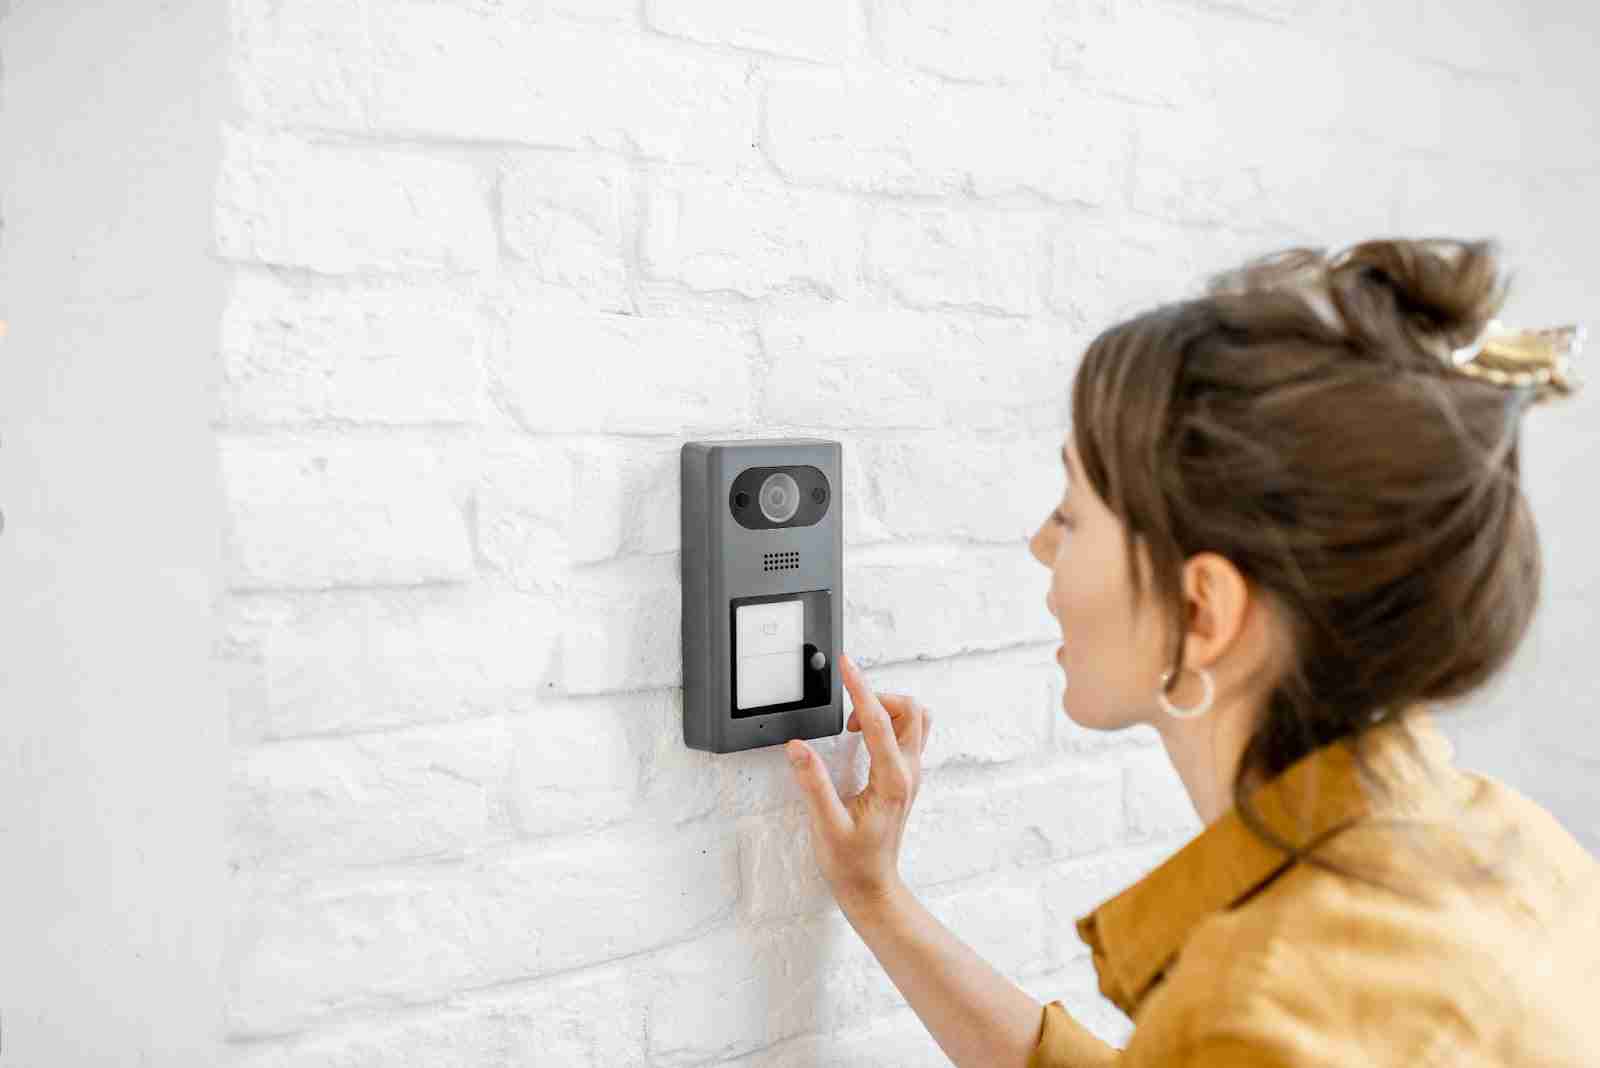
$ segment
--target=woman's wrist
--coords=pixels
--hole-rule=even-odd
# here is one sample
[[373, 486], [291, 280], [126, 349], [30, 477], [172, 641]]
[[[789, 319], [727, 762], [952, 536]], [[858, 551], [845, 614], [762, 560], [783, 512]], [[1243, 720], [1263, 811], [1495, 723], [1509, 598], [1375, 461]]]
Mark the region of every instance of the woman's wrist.
[[836, 891], [835, 898], [841, 910], [852, 923], [873, 921], [892, 909], [910, 894], [910, 890], [897, 875], [887, 883]]

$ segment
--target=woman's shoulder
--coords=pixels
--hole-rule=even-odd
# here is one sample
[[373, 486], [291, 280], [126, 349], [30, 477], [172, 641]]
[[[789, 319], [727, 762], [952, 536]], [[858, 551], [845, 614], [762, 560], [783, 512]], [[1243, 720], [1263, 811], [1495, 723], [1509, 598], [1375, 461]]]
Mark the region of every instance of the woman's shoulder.
[[1240, 904], [1203, 919], [1140, 1009], [1139, 1027], [1201, 1041], [1279, 1043], [1308, 1063], [1416, 1063], [1449, 1050], [1496, 1042], [1508, 1050], [1600, 1048], [1600, 1027], [1577, 1001], [1578, 991], [1600, 989], [1600, 865], [1550, 813], [1502, 781], [1465, 772], [1469, 785], [1459, 809], [1448, 822], [1433, 818], [1420, 825], [1371, 817], [1330, 839], [1318, 854], [1377, 883], [1297, 861]]
[[[1464, 965], [1475, 959], [1479, 972], [1528, 954], [1562, 924], [1589, 921], [1600, 937], [1600, 863], [1550, 812], [1504, 781], [1478, 772], [1455, 769], [1462, 786], [1450, 806], [1428, 805], [1412, 809], [1378, 809], [1332, 837], [1314, 852], [1340, 871], [1302, 860], [1291, 865], [1234, 908], [1219, 912], [1197, 927], [1186, 951], [1230, 953], [1237, 947], [1280, 945], [1301, 954], [1330, 953], [1348, 960], [1361, 955]], [[1600, 956], [1600, 947], [1592, 939], [1583, 945], [1591, 957]]]
[[1458, 769], [1457, 774], [1470, 784], [1464, 806], [1475, 826], [1486, 824], [1515, 830], [1515, 835], [1521, 844], [1508, 863], [1527, 877], [1547, 877], [1553, 893], [1600, 894], [1600, 862], [1553, 813], [1505, 781], [1487, 773]]

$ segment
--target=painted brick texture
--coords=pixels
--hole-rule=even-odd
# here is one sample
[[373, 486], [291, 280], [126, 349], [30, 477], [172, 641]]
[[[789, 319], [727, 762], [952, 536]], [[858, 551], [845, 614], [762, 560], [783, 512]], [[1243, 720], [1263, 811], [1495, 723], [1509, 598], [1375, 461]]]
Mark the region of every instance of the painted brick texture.
[[[732, 0], [233, 0], [230, 66], [237, 103], [215, 192], [216, 249], [232, 272], [219, 349], [218, 445], [230, 518], [222, 672], [232, 737], [225, 1040], [241, 1067], [939, 1065], [945, 1058], [832, 904], [812, 864], [801, 799], [777, 749], [711, 757], [680, 741], [677, 445], [694, 437], [825, 435], [845, 444], [845, 644], [878, 689], [914, 693], [938, 714], [902, 869], [935, 914], [1042, 1001], [1060, 997], [1112, 1042], [1130, 1027], [1100, 996], [1071, 920], [1167, 857], [1200, 826], [1152, 730], [1097, 737], [1064, 719], [1044, 573], [1025, 545], [1055, 501], [1072, 374], [1083, 345], [1118, 316], [1188, 294], [1204, 273], [1276, 247], [1394, 234], [1496, 235], [1523, 273], [1507, 319], [1564, 321], [1582, 312], [1600, 275], [1582, 229], [1600, 167], [1600, 83], [1570, 29], [1537, 7], [1510, 3], [1318, 5], [1301, 0], [736, 3]], [[1592, 397], [1528, 421], [1526, 465], [1552, 577], [1537, 636], [1507, 684], [1461, 711], [1460, 753], [1551, 805], [1592, 846], [1600, 718], [1556, 714], [1600, 704], [1600, 682], [1574, 668], [1600, 592], [1600, 564], [1574, 538], [1593, 505], [1563, 490], [1600, 462]], [[866, 760], [858, 734], [818, 743], [843, 790], [859, 787]]]

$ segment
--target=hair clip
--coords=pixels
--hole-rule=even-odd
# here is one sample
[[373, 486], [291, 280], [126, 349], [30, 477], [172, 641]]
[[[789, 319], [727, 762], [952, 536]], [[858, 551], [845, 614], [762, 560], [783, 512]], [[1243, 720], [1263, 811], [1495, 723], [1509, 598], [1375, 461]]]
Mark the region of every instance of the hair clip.
[[1497, 320], [1491, 320], [1472, 343], [1451, 351], [1451, 364], [1460, 371], [1504, 387], [1536, 386], [1535, 403], [1557, 396], [1569, 396], [1584, 384], [1575, 374], [1571, 366], [1572, 357], [1581, 349], [1586, 337], [1586, 329], [1580, 325], [1535, 329], [1507, 329]]

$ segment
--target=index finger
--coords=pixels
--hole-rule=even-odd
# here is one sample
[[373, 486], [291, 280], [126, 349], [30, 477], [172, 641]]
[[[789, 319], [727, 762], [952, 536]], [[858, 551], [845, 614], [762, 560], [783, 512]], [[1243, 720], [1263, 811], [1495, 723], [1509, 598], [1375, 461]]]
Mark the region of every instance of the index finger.
[[843, 667], [843, 680], [850, 693], [871, 758], [869, 773], [869, 785], [883, 778], [886, 784], [902, 794], [910, 790], [909, 771], [900, 752], [899, 742], [888, 712], [870, 690], [854, 661], [841, 653], [840, 660]]
[[[912, 718], [911, 713], [916, 701], [911, 695], [885, 691], [874, 691], [874, 695], [887, 712], [897, 734], [904, 743], [906, 727]], [[846, 723], [847, 728], [853, 731], [860, 730], [860, 714], [853, 709]]]

